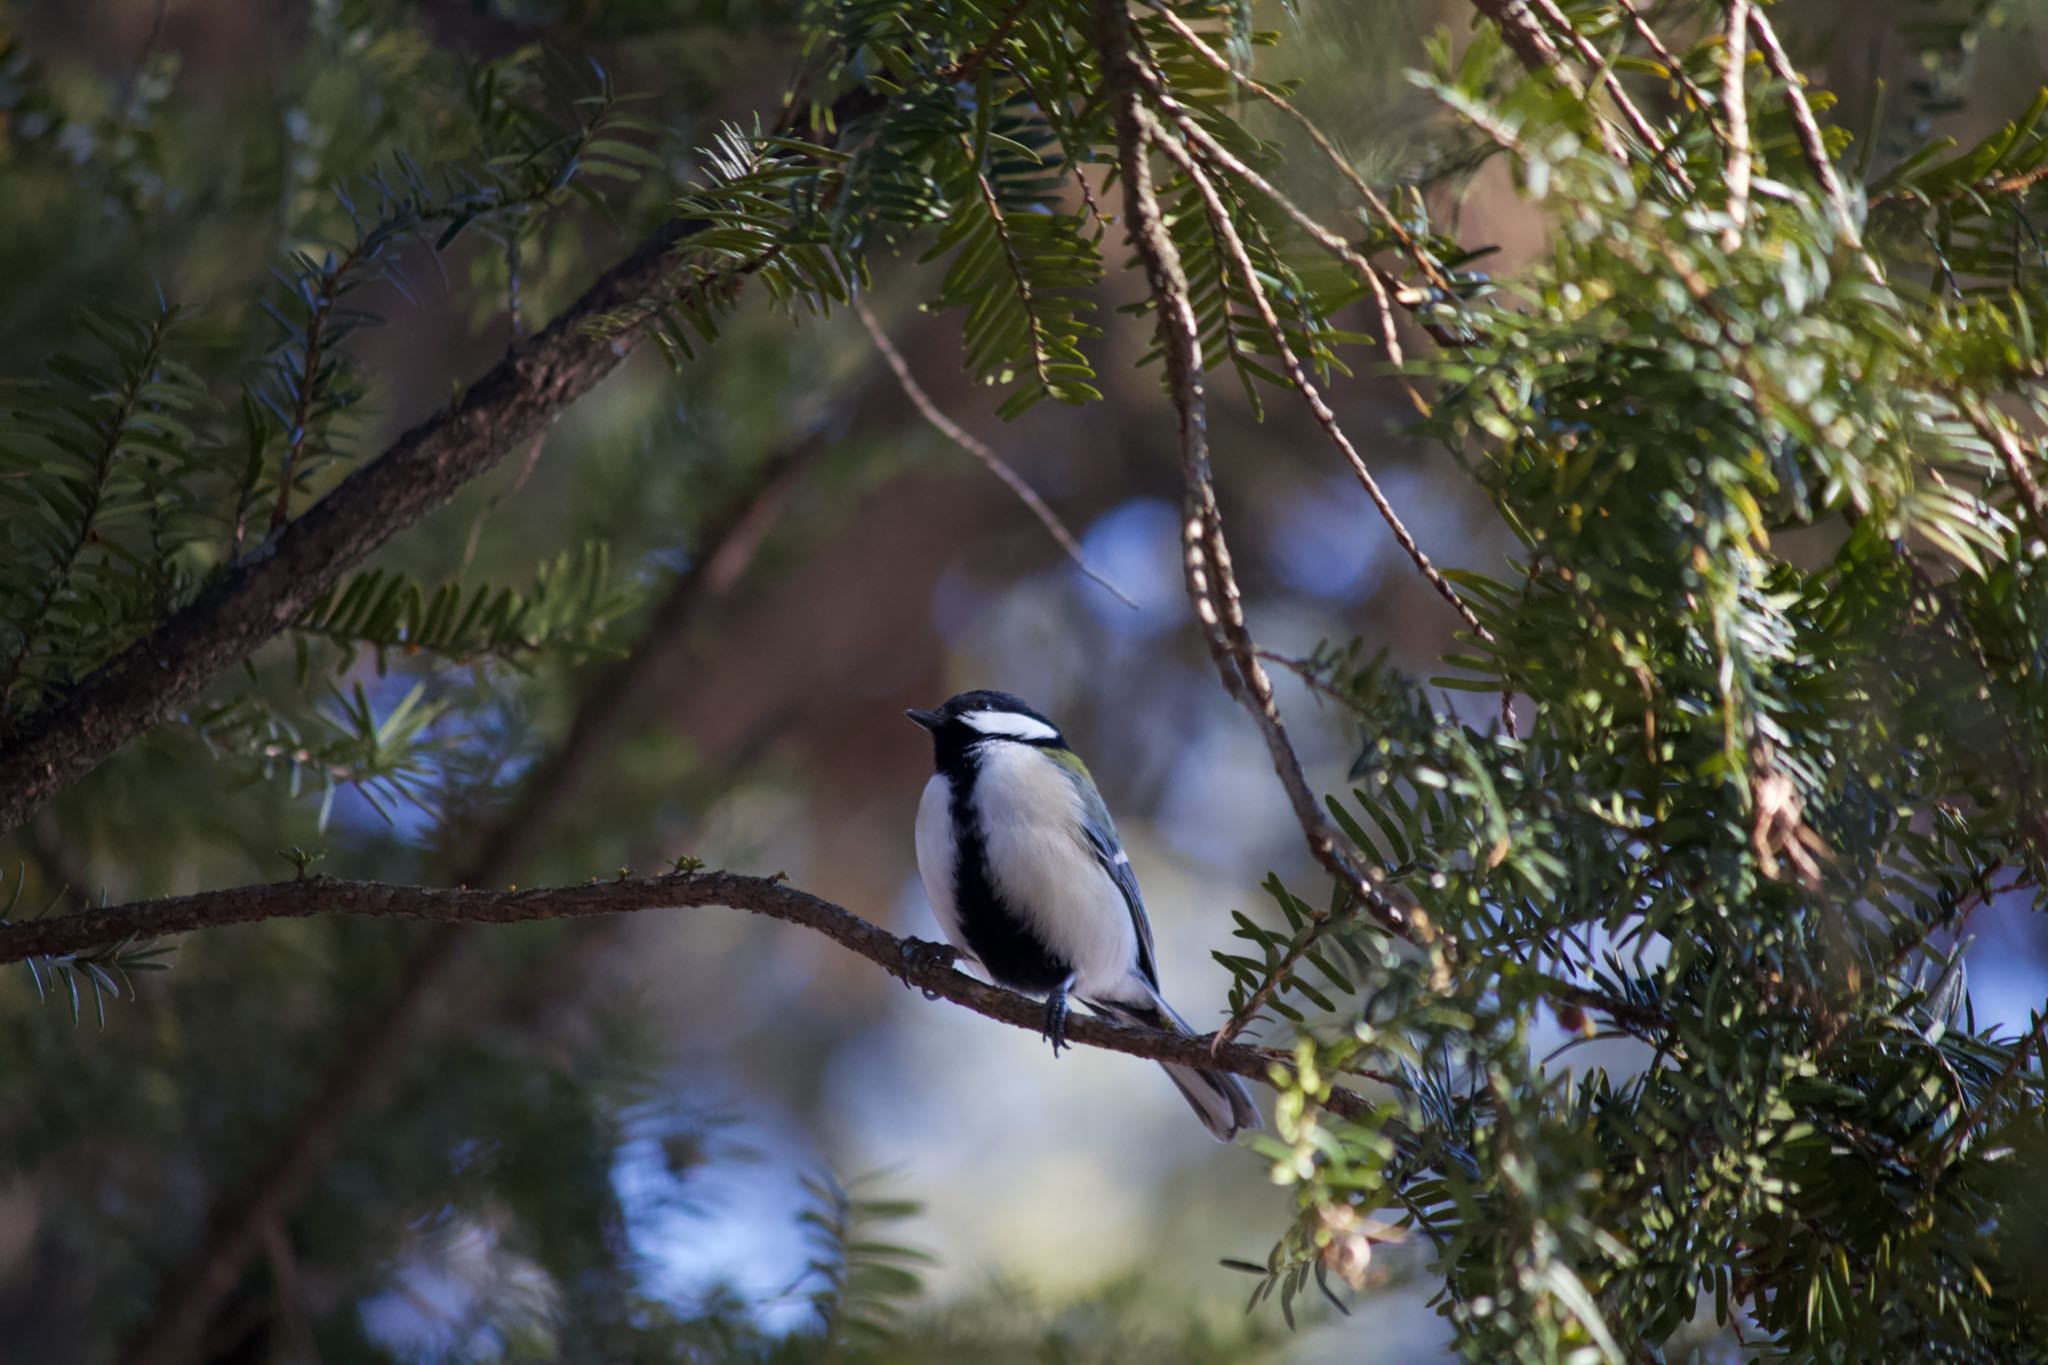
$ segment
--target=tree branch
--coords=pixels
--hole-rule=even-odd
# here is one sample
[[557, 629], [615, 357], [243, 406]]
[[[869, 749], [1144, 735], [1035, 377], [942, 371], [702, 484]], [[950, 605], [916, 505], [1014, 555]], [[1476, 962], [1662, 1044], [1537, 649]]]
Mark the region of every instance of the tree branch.
[[[1537, 6], [1556, 12], [1545, 0], [1471, 0], [1475, 8], [1496, 23], [1514, 54], [1529, 73], [1553, 79], [1577, 100], [1586, 101], [1586, 89], [1566, 65], [1561, 52], [1544, 29], [1541, 20], [1530, 11]], [[1628, 165], [1631, 157], [1606, 119], [1589, 109], [1604, 150], [1619, 164]]]
[[[346, 570], [545, 428], [565, 409], [612, 372], [638, 341], [637, 331], [608, 337], [587, 330], [597, 319], [659, 297], [670, 288], [670, 252], [701, 224], [680, 219], [664, 225], [595, 282], [540, 333], [513, 350], [450, 405], [413, 428], [272, 537], [262, 549], [145, 637], [96, 670], [0, 746], [0, 833], [15, 827], [52, 795], [90, 772], [106, 756], [193, 694], [220, 670], [247, 657], [283, 629]], [[824, 140], [872, 108], [879, 97], [860, 89], [835, 103]], [[711, 288], [737, 284], [748, 271], [743, 265], [715, 278]]]
[[1407, 914], [1388, 900], [1377, 884], [1348, 862], [1319, 810], [1272, 700], [1272, 689], [1246, 629], [1211, 480], [1199, 327], [1179, 253], [1161, 213], [1153, 187], [1148, 144], [1164, 133], [1142, 99], [1143, 74], [1132, 50], [1127, 0], [1096, 0], [1105, 81], [1117, 109], [1119, 171], [1124, 184], [1128, 229], [1155, 301], [1169, 389], [1178, 415], [1185, 491], [1184, 544], [1189, 594], [1211, 653], [1227, 688], [1253, 714], [1314, 856], [1392, 931], [1405, 937], [1413, 933]]
[[1732, 252], [1738, 248], [1748, 220], [1753, 161], [1746, 102], [1746, 70], [1750, 0], [1730, 0], [1724, 51], [1723, 107], [1727, 125], [1728, 154], [1726, 172], [1729, 226], [1724, 230], [1721, 241], [1723, 251]]
[[[918, 940], [899, 938], [847, 909], [773, 878], [709, 871], [516, 891], [422, 888], [312, 877], [107, 907], [68, 915], [0, 926], [0, 965], [35, 955], [78, 953], [111, 943], [271, 920], [332, 915], [420, 919], [442, 924], [510, 924], [666, 909], [729, 907], [810, 929], [921, 989], [988, 1018], [1036, 1033], [1044, 1028], [1044, 1004], [1030, 997], [979, 981], [917, 955]], [[1123, 1026], [1077, 1015], [1068, 1025], [1069, 1041], [1149, 1059], [1219, 1069], [1271, 1084], [1273, 1070], [1291, 1067], [1290, 1053], [1230, 1043], [1213, 1049], [1208, 1037]], [[1325, 1105], [1344, 1117], [1365, 1114], [1367, 1102], [1354, 1093], [1336, 1088]]]
[[[1159, 138], [1154, 145], [1189, 178], [1203, 201], [1211, 228], [1225, 256], [1236, 271], [1292, 388], [1308, 407], [1317, 424], [1342, 455], [1400, 546], [1420, 573], [1481, 640], [1491, 642], [1495, 638], [1416, 541], [1294, 351], [1248, 251], [1223, 200], [1192, 152], [1168, 138]], [[1184, 129], [1192, 123], [1183, 116], [1176, 120]]]
[[1166, 368], [1168, 389], [1178, 414], [1184, 490], [1183, 546], [1185, 583], [1206, 644], [1226, 689], [1253, 716], [1313, 857], [1389, 933], [1429, 946], [1438, 938], [1426, 922], [1391, 900], [1378, 876], [1348, 858], [1309, 786], [1276, 705], [1271, 683], [1246, 624], [1211, 477], [1199, 326], [1179, 252], [1155, 198], [1148, 146], [1169, 135], [1143, 100], [1144, 73], [1133, 50], [1127, 0], [1097, 0], [1098, 40], [1108, 94], [1117, 111], [1118, 171], [1123, 180], [1129, 236], [1146, 273]]
[[1583, 95], [1583, 88], [1563, 66], [1562, 55], [1531, 11], [1529, 0], [1473, 0], [1474, 7], [1496, 24], [1524, 67], [1531, 72], [1551, 74], [1575, 94]]
[[1082, 574], [1129, 608], [1137, 609], [1138, 604], [1088, 561], [1080, 544], [1040, 495], [994, 449], [969, 432], [941, 410], [914, 375], [902, 353], [890, 339], [862, 295], [855, 294], [852, 308], [918, 414], [936, 431], [979, 462], [1009, 489], [1032, 514]]
[[1828, 155], [1825, 140], [1804, 89], [1804, 79], [1792, 63], [1766, 13], [1752, 4], [1747, 10], [1747, 23], [1770, 70], [1783, 85], [1804, 158], [1824, 189], [1843, 238], [1861, 254], [1866, 271], [1875, 282], [1883, 283], [1881, 270], [1863, 246], [1856, 227], [1850, 200], [1832, 158]]
[[1587, 38], [1577, 30], [1570, 17], [1557, 6], [1554, 0], [1533, 0], [1543, 17], [1564, 37], [1599, 80], [1641, 143], [1663, 161], [1680, 189], [1688, 194], [1694, 187], [1672, 148], [1665, 146], [1659, 151], [1662, 142], [1655, 129], [1629, 95], [1613, 66]]

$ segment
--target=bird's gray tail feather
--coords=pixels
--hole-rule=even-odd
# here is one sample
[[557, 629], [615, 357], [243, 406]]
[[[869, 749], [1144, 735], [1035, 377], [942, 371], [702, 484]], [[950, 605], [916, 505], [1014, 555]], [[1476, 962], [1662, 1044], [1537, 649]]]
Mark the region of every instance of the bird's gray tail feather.
[[[1228, 1143], [1239, 1131], [1262, 1128], [1261, 1117], [1245, 1085], [1235, 1076], [1225, 1072], [1161, 1061], [1160, 1065], [1216, 1140]], [[1135, 1026], [1192, 1034], [1194, 1030], [1156, 994], [1147, 1002], [1092, 1000], [1086, 1001], [1095, 1012], [1117, 1021]]]

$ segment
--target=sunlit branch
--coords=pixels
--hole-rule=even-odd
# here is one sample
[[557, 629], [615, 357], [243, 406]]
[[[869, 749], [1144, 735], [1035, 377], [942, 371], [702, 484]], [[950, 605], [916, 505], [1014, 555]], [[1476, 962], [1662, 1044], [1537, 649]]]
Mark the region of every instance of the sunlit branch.
[[[1584, 102], [1586, 95], [1585, 88], [1565, 65], [1563, 56], [1532, 11], [1532, 0], [1472, 0], [1473, 5], [1499, 27], [1509, 47], [1528, 71], [1555, 81], [1575, 99]], [[1594, 120], [1603, 148], [1610, 157], [1625, 166], [1630, 160], [1629, 155], [1606, 120], [1595, 115]]]
[[1666, 67], [1674, 80], [1697, 108], [1711, 123], [1718, 124], [1721, 120], [1705, 91], [1696, 83], [1685, 69], [1681, 60], [1665, 43], [1631, 0], [1615, 0], [1616, 5], [1629, 19], [1633, 27], [1649, 49]]
[[1183, 545], [1185, 582], [1207, 646], [1226, 688], [1253, 716], [1313, 857], [1383, 926], [1404, 938], [1428, 944], [1437, 938], [1426, 923], [1394, 903], [1377, 876], [1357, 866], [1345, 853], [1309, 787], [1274, 700], [1272, 686], [1246, 626], [1211, 479], [1199, 327], [1178, 249], [1164, 222], [1154, 188], [1147, 143], [1168, 136], [1144, 101], [1144, 74], [1134, 53], [1126, 0], [1096, 0], [1098, 35], [1106, 84], [1117, 115], [1119, 172], [1124, 186], [1127, 231], [1142, 263], [1156, 308], [1158, 332], [1179, 427], [1184, 491]]
[[1847, 193], [1832, 158], [1828, 155], [1822, 133], [1805, 93], [1803, 78], [1792, 64], [1763, 8], [1752, 5], [1748, 11], [1748, 26], [1773, 75], [1783, 84], [1803, 155], [1826, 194], [1843, 238], [1858, 249], [1867, 274], [1875, 281], [1882, 282], [1882, 272], [1874, 258], [1862, 248]]
[[1589, 39], [1579, 32], [1570, 19], [1552, 0], [1533, 0], [1543, 16], [1565, 38], [1602, 83], [1640, 141], [1648, 148], [1659, 155], [1681, 189], [1690, 192], [1694, 186], [1673, 151], [1664, 146], [1654, 127], [1628, 94], [1612, 64]]
[[1414, 539], [1294, 351], [1248, 251], [1220, 195], [1193, 156], [1170, 137], [1160, 137], [1154, 145], [1188, 177], [1203, 200], [1212, 229], [1238, 273], [1291, 384], [1330, 441], [1346, 459], [1363, 488], [1405, 552], [1422, 575], [1484, 641], [1493, 637]]
[[1216, 69], [1231, 76], [1241, 88], [1284, 112], [1311, 140], [1352, 187], [1433, 286], [1448, 293], [1452, 286], [1430, 255], [1319, 127], [1281, 94], [1234, 65], [1208, 45], [1203, 37], [1170, 9], [1160, 8], [1152, 15], [1174, 30], [1199, 58]]
[[[1251, 296], [1276, 339], [1297, 391], [1307, 400], [1320, 425], [1346, 457], [1399, 544], [1426, 580], [1481, 638], [1492, 638], [1466, 603], [1419, 546], [1312, 385], [1279, 332], [1277, 318], [1233, 228], [1230, 237]], [[1302, 229], [1365, 278], [1377, 281], [1377, 270], [1344, 239], [1316, 222], [1256, 171], [1219, 144], [1175, 102], [1154, 73], [1134, 58], [1135, 80], [1158, 99], [1175, 126], [1203, 158], [1273, 201]], [[1152, 141], [1185, 171], [1194, 164], [1190, 155], [1164, 128]], [[1215, 194], [1205, 178], [1196, 184], [1210, 198]]]
[[1728, 153], [1726, 171], [1728, 225], [1720, 242], [1724, 251], [1736, 251], [1748, 221], [1753, 159], [1746, 102], [1746, 79], [1749, 0], [1730, 0], [1724, 49], [1723, 106], [1727, 124]]

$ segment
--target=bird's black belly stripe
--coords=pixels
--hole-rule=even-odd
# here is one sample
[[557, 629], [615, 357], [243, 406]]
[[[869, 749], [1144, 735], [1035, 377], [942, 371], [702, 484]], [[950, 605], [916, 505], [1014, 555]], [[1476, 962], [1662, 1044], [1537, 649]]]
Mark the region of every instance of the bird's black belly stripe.
[[1047, 994], [1070, 975], [1073, 967], [1044, 945], [1025, 920], [999, 893], [989, 870], [985, 845], [971, 802], [973, 773], [956, 774], [951, 780], [951, 814], [956, 835], [955, 902], [966, 944], [997, 984], [1033, 994]]

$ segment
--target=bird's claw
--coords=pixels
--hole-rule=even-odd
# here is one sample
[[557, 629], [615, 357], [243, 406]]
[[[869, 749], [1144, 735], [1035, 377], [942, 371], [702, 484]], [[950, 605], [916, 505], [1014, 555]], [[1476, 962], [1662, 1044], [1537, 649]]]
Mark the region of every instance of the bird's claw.
[[[951, 945], [912, 938], [903, 941], [900, 952], [905, 968], [903, 978], [907, 989], [914, 984], [913, 975], [920, 974], [939, 968], [951, 968], [958, 962], [959, 951]], [[939, 998], [939, 993], [927, 987], [922, 987], [924, 998], [930, 1000]]]
[[1064, 982], [1047, 997], [1042, 1036], [1049, 1042], [1056, 1058], [1062, 1049], [1070, 1046], [1066, 1039], [1066, 1026], [1069, 1013], [1068, 987]]

